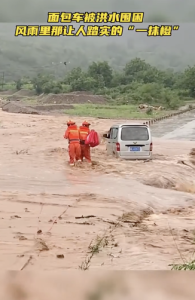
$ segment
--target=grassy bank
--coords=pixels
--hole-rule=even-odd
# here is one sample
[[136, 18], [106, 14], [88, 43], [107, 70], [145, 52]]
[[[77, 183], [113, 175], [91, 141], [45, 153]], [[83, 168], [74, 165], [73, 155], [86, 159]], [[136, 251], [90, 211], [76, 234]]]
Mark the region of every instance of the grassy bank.
[[137, 105], [119, 105], [115, 106], [111, 105], [107, 105], [87, 104], [75, 104], [73, 109], [67, 111], [65, 112], [69, 115], [76, 116], [96, 117], [109, 118], [120, 118], [127, 119], [125, 118], [138, 119], [150, 119], [162, 116], [167, 114], [171, 112], [169, 111], [164, 110], [160, 111], [151, 111], [148, 113], [145, 111], [140, 111], [140, 110]]

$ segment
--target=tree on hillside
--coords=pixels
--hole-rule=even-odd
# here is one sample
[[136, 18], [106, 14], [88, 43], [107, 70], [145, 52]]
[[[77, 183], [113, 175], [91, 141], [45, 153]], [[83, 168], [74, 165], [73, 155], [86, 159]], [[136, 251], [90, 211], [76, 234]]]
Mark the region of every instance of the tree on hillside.
[[149, 83], [160, 82], [161, 80], [161, 78], [160, 73], [158, 69], [149, 65], [147, 68], [147, 69], [142, 70], [137, 72], [135, 75], [136, 80], [141, 81], [143, 81], [145, 83]]
[[71, 87], [71, 91], [91, 91], [99, 89], [104, 87], [104, 80], [102, 76], [98, 74], [95, 76], [89, 76], [91, 75], [87, 72], [85, 72], [79, 67], [72, 69], [67, 75], [65, 79], [65, 83], [69, 84]]
[[22, 84], [22, 79], [19, 79], [15, 81], [16, 87], [16, 88], [18, 91], [21, 90], [23, 83]]
[[173, 88], [179, 78], [178, 75], [180, 75], [176, 73], [172, 70], [168, 70], [166, 71], [160, 71], [159, 74], [160, 80], [162, 84], [166, 87], [171, 88]]
[[110, 87], [111, 85], [112, 80], [113, 76], [113, 72], [111, 67], [109, 66], [108, 62], [104, 61], [102, 62], [93, 62], [93, 63], [89, 65], [88, 69], [88, 73], [90, 77], [95, 78], [93, 79], [103, 78], [104, 82], [106, 87]]
[[129, 76], [130, 75], [134, 76], [137, 73], [141, 71], [145, 71], [149, 69], [147, 68], [150, 68], [150, 65], [145, 62], [146, 61], [139, 58], [134, 58], [136, 59], [132, 59], [130, 62], [129, 61], [126, 65], [124, 69], [125, 75]]
[[61, 82], [56, 82], [53, 75], [47, 74], [42, 74], [40, 73], [30, 81], [32, 82], [35, 91], [36, 91], [37, 94], [46, 93], [54, 93], [56, 94], [62, 92], [62, 87]]
[[195, 66], [191, 67], [189, 67], [185, 70], [183, 78], [182, 83], [183, 88], [189, 89], [190, 93], [190, 96], [194, 97], [195, 95]]
[[73, 68], [67, 75], [65, 79], [65, 82], [70, 85], [71, 85], [72, 82], [76, 80], [79, 80], [84, 74], [83, 70], [79, 67], [75, 68]]
[[124, 69], [124, 72], [127, 77], [129, 82], [128, 83], [132, 81], [137, 81], [141, 82], [146, 83], [160, 82], [161, 78], [161, 74], [159, 70], [155, 67], [154, 67], [147, 63], [143, 60], [139, 58], [136, 58], [127, 63]]

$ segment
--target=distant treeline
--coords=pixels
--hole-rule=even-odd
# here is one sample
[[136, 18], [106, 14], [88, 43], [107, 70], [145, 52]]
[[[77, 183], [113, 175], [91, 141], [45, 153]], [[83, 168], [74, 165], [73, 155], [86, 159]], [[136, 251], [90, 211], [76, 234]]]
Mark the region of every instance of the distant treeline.
[[76, 91], [88, 91], [95, 94], [104, 95], [108, 102], [109, 103], [122, 104], [147, 103], [156, 105], [160, 104], [170, 109], [174, 109], [182, 105], [187, 101], [192, 100], [195, 96], [195, 66], [188, 67], [184, 71], [176, 72], [170, 69], [162, 70], [147, 63], [143, 60], [139, 58], [135, 58], [127, 63], [121, 71], [115, 71], [107, 61], [91, 62], [87, 69], [83, 69], [79, 67], [74, 68], [70, 71], [62, 78], [57, 78], [49, 72], [37, 73], [37, 75], [33, 77], [22, 77], [14, 82], [11, 86], [18, 90], [24, 88], [33, 89], [37, 94], [46, 93], [64, 93]]

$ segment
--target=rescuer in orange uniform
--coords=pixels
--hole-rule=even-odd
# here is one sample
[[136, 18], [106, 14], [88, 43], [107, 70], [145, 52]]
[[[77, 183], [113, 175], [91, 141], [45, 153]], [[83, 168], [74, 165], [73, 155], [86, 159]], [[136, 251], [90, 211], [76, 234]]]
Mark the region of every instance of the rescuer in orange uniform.
[[79, 127], [80, 135], [81, 152], [81, 160], [82, 162], [84, 157], [90, 164], [91, 162], [90, 148], [89, 145], [87, 145], [86, 146], [85, 141], [87, 137], [90, 132], [89, 126], [92, 125], [86, 121], [85, 121], [81, 124], [83, 125]]
[[81, 161], [81, 155], [80, 138], [80, 133], [78, 128], [74, 121], [69, 120], [67, 123], [68, 128], [67, 129], [64, 135], [64, 138], [69, 140], [69, 149], [70, 165], [73, 166], [74, 166], [75, 160], [77, 161]]

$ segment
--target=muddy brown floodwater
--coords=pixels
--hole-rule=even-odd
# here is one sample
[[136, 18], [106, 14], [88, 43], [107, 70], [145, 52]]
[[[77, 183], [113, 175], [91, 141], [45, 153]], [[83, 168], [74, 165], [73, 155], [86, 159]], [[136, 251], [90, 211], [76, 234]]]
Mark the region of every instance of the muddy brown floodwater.
[[[68, 167], [67, 143], [63, 138], [68, 117], [56, 116], [39, 116], [15, 114], [11, 114], [0, 111], [0, 134], [1, 138], [0, 157], [0, 227], [1, 233], [0, 260], [1, 270], [46, 270], [79, 269], [122, 270], [169, 270], [172, 263], [181, 262], [192, 258], [194, 250], [194, 233], [195, 225], [194, 221], [195, 213], [194, 206], [195, 202], [194, 187], [194, 167], [190, 163], [188, 154], [193, 146], [193, 142], [165, 140], [158, 138], [154, 139], [154, 160], [150, 162], [135, 162], [117, 160], [106, 156], [104, 139], [99, 147], [92, 150], [93, 165], [89, 166], [84, 163], [73, 168]], [[92, 125], [100, 134], [107, 130], [114, 120], [91, 119]], [[80, 123], [84, 118], [76, 118]]]

